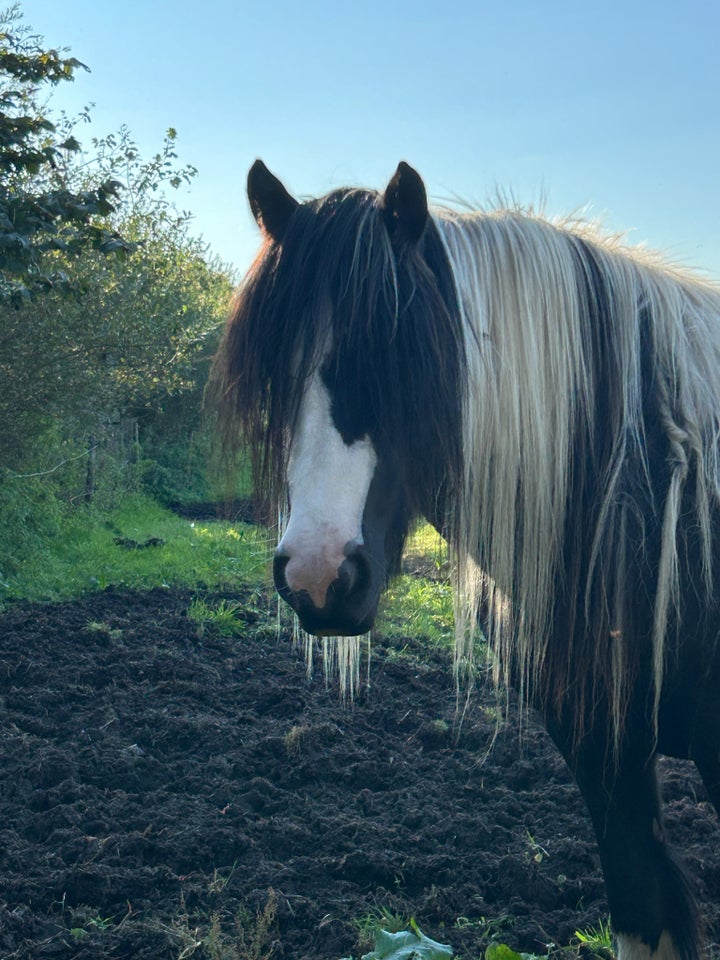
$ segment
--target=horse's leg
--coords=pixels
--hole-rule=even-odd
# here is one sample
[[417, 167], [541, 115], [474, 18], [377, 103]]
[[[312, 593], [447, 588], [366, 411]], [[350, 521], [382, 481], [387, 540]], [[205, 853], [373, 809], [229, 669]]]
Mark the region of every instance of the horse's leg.
[[700, 955], [698, 921], [693, 899], [682, 871], [666, 845], [662, 823], [661, 804], [653, 757], [647, 751], [624, 750], [616, 765], [604, 736], [573, 751], [566, 749], [570, 738], [551, 728], [551, 733], [568, 760], [593, 821], [604, 875], [611, 918], [618, 948], [618, 960], [696, 960]]

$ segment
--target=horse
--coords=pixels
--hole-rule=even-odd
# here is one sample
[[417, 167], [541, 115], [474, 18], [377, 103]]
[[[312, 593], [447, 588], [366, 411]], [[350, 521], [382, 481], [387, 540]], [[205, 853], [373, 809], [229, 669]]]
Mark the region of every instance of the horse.
[[429, 207], [424, 180], [402, 161], [383, 192], [349, 187], [300, 203], [259, 159], [248, 174], [248, 201], [262, 234], [262, 247], [239, 290], [212, 367], [221, 436], [227, 450], [250, 450], [256, 487], [271, 502], [289, 501], [289, 520], [272, 562], [276, 589], [311, 635], [354, 637], [372, 628], [381, 595], [398, 566], [412, 522], [424, 517], [446, 537], [455, 560], [458, 597], [457, 664], [467, 664], [477, 623], [493, 651], [497, 682], [515, 686], [527, 707], [537, 710], [578, 784], [594, 826], [619, 960], [696, 960], [704, 939], [690, 881], [666, 838], [656, 767], [657, 753], [693, 760], [720, 815], [720, 610], [715, 594], [720, 572], [720, 286], [576, 219], [553, 220], [513, 205], [487, 211]]

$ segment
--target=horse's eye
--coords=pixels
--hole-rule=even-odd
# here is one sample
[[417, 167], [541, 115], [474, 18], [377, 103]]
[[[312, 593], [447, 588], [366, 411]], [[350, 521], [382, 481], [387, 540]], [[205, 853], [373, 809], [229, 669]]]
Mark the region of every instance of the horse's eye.
[[331, 397], [331, 415], [334, 424], [347, 446], [369, 434], [371, 429], [371, 420], [367, 403], [360, 380], [350, 370], [342, 371], [327, 364], [320, 373]]
[[351, 398], [342, 393], [333, 396], [332, 400], [331, 413], [334, 425], [341, 435], [344, 442], [349, 445], [367, 436], [370, 432], [370, 420], [362, 406], [362, 397]]

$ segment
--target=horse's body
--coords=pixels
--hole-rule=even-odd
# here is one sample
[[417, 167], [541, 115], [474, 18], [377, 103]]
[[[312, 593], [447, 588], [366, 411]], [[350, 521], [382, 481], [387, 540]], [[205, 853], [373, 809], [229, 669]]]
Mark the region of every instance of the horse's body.
[[513, 684], [538, 711], [577, 779], [595, 828], [621, 960], [698, 957], [700, 934], [689, 885], [665, 842], [654, 762], [657, 751], [694, 760], [720, 814], [720, 608], [715, 599], [720, 569], [720, 289], [603, 240], [581, 225], [558, 225], [515, 211], [464, 214], [428, 211], [424, 185], [414, 170], [402, 163], [384, 194], [346, 189], [301, 206], [258, 160], [248, 176], [249, 199], [266, 241], [242, 288], [214, 367], [227, 441], [250, 441], [260, 489], [279, 498], [287, 484], [292, 512], [275, 558], [275, 583], [309, 632], [354, 635], [370, 629], [386, 579], [396, 569], [412, 518], [424, 515], [447, 536], [457, 559], [465, 615], [458, 618], [460, 660], [479, 614], [496, 654], [500, 679]]

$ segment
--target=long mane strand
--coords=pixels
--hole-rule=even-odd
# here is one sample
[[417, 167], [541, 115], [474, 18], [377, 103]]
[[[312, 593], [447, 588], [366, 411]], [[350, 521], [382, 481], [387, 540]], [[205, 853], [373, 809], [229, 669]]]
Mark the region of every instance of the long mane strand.
[[[559, 707], [570, 697], [578, 719], [604, 694], [619, 738], [642, 643], [650, 642], [653, 667], [653, 705], [656, 723], [667, 655], [666, 641], [680, 601], [680, 529], [683, 510], [692, 502], [702, 557], [704, 591], [712, 592], [712, 517], [720, 504], [720, 383], [713, 371], [720, 368], [720, 290], [692, 276], [629, 253], [615, 241], [604, 241], [585, 227], [569, 228], [512, 210], [483, 215], [439, 211], [435, 216], [455, 274], [464, 317], [470, 390], [464, 415], [465, 479], [458, 510], [460, 608], [457, 626], [456, 663], [471, 657], [473, 628], [482, 606], [496, 658], [498, 678]], [[631, 569], [641, 569], [652, 598], [652, 637], [637, 636]], [[561, 608], [567, 618], [562, 650], [551, 646]]]

